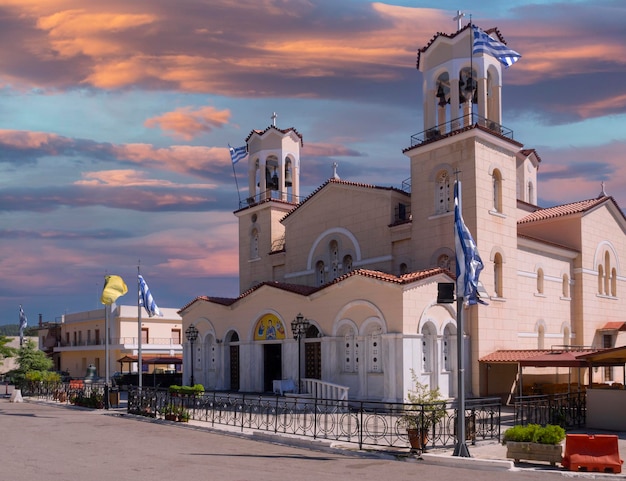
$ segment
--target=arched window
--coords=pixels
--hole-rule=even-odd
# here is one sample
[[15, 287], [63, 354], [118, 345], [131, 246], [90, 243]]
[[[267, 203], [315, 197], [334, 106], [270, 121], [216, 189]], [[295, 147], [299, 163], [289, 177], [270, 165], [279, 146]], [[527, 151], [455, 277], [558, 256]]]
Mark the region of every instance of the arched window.
[[399, 267], [400, 276], [408, 273], [408, 267], [406, 263], [401, 263]]
[[570, 329], [567, 327], [565, 327], [563, 331], [563, 343], [565, 346], [569, 346], [570, 344]]
[[502, 212], [502, 175], [498, 169], [494, 169], [492, 176], [493, 200], [493, 209], [497, 212]]
[[604, 293], [603, 289], [604, 283], [604, 270], [602, 264], [601, 264], [599, 265], [598, 266], [598, 294], [602, 295]]
[[605, 253], [604, 278], [604, 289], [603, 293], [606, 295], [610, 295], [610, 283], [611, 265], [609, 252], [608, 251]]
[[353, 329], [349, 329], [344, 336], [344, 356], [343, 371], [348, 373], [353, 372], [357, 372], [357, 342], [355, 334]]
[[383, 372], [382, 359], [381, 329], [377, 328], [372, 332], [368, 335], [367, 341], [368, 339], [368, 368], [369, 372], [378, 373]]
[[544, 294], [544, 274], [543, 269], [539, 268], [537, 271], [537, 293], [540, 294]]
[[536, 203], [534, 199], [534, 186], [532, 182], [528, 182], [528, 203], [534, 204]]
[[569, 276], [566, 274], [563, 275], [562, 284], [562, 296], [565, 298], [570, 298]]
[[252, 230], [250, 242], [250, 257], [251, 259], [255, 259], [259, 258], [259, 236], [258, 231], [256, 228]]
[[614, 267], [611, 271], [611, 294], [613, 297], [617, 297], [617, 287], [616, 270]]
[[317, 285], [323, 285], [325, 282], [325, 267], [324, 262], [320, 260], [316, 264], [316, 279]]
[[451, 270], [452, 266], [451, 265], [451, 261], [450, 256], [446, 254], [441, 254], [437, 259], [437, 266], [449, 270]]
[[538, 330], [538, 349], [544, 349], [545, 339], [545, 326], [543, 325], [539, 325]]
[[494, 257], [494, 288], [496, 297], [503, 298], [503, 261], [502, 257], [500, 253], [496, 253]]
[[437, 174], [436, 181], [435, 208], [435, 214], [443, 214], [451, 211], [451, 198], [450, 177], [447, 171], [443, 170]]
[[353, 266], [352, 263], [352, 256], [350, 255], [346, 255], [343, 257], [342, 266], [343, 272], [344, 274], [352, 271]]
[[336, 279], [339, 275], [339, 271], [338, 248], [338, 244], [336, 240], [332, 240], [329, 244], [329, 252], [331, 271], [331, 278], [332, 280]]

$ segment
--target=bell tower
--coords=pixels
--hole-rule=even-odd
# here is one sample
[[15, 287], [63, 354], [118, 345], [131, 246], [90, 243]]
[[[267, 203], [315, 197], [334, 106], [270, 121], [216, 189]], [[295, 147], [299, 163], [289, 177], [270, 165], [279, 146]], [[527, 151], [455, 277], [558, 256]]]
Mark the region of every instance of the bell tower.
[[264, 130], [253, 130], [246, 139], [248, 155], [248, 195], [245, 206], [234, 213], [239, 218], [239, 268], [240, 292], [243, 292], [263, 282], [284, 280], [284, 227], [280, 221], [299, 201], [300, 149], [302, 145], [302, 136], [293, 128], [281, 129], [276, 126], [277, 114], [271, 116], [272, 124]]
[[[488, 294], [488, 307], [472, 306], [464, 312], [465, 322], [463, 335], [467, 337], [466, 364], [473, 367], [466, 380], [475, 394], [481, 392], [481, 377], [477, 361], [482, 355], [497, 350], [501, 342], [515, 343], [514, 332], [503, 328], [503, 319], [515, 319], [518, 307], [510, 289], [514, 288], [518, 267], [517, 226], [518, 172], [522, 165], [530, 172], [537, 164], [531, 150], [520, 156], [523, 145], [513, 139], [513, 131], [502, 125], [502, 65], [497, 58], [486, 52], [474, 52], [474, 37], [483, 42], [505, 43], [496, 29], [487, 30], [488, 38], [481, 37], [482, 31], [470, 23], [452, 34], [438, 33], [418, 52], [417, 68], [422, 74], [423, 112], [423, 132], [411, 136], [411, 146], [403, 150], [410, 159], [411, 179], [411, 239], [415, 268], [448, 267], [454, 272], [456, 259], [454, 233], [454, 181], [462, 181], [462, 216], [476, 243], [484, 265], [480, 280]], [[533, 183], [532, 172], [523, 184]]]
[[271, 125], [263, 131], [253, 130], [246, 140], [249, 154], [248, 163], [249, 191], [248, 203], [258, 202], [270, 199], [277, 199], [290, 202], [297, 202], [299, 193], [300, 148], [302, 144], [302, 136], [293, 128], [283, 130], [276, 127], [277, 114], [273, 112]]
[[[493, 56], [483, 53], [473, 54], [474, 25], [468, 24], [452, 35], [439, 34], [425, 47], [418, 52], [417, 68], [423, 75], [423, 92], [424, 130], [427, 139], [431, 139], [462, 127], [476, 123], [493, 130], [498, 130], [502, 122], [501, 106], [502, 64]], [[492, 35], [503, 41], [496, 30]]]

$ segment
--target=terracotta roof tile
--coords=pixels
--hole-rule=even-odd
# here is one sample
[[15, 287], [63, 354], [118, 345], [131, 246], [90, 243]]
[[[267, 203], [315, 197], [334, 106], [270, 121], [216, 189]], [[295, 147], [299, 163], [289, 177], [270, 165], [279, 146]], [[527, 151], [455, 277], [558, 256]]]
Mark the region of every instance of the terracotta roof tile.
[[527, 350], [499, 350], [489, 354], [480, 358], [478, 362], [501, 363], [514, 363], [533, 357], [551, 352], [552, 351], [546, 349], [542, 350], [538, 349], [529, 349]]
[[454, 276], [450, 271], [438, 267], [414, 272], [399, 276], [378, 271], [363, 269], [358, 269], [343, 275], [324, 285], [315, 287], [299, 284], [293, 284], [275, 281], [276, 282], [263, 282], [244, 292], [236, 298], [227, 298], [203, 296], [199, 296], [184, 306], [179, 310], [179, 314], [196, 302], [202, 301], [226, 306], [230, 306], [264, 286], [268, 286], [298, 294], [304, 296], [308, 296], [316, 292], [341, 282], [351, 277], [359, 276], [376, 279], [396, 284], [407, 284], [421, 280], [440, 274], [445, 274], [454, 280]]
[[[455, 37], [469, 28], [475, 25], [468, 23], [467, 25], [456, 32], [452, 34], [447, 34], [439, 32], [433, 36], [426, 46], [419, 49], [418, 52], [416, 66], [419, 71], [419, 68], [421, 53], [423, 53], [440, 37], [444, 37], [450, 39]], [[488, 34], [495, 33], [497, 36], [500, 42], [506, 45], [506, 42], [500, 32], [497, 28], [492, 28], [483, 31]]]
[[602, 196], [597, 198], [580, 201], [548, 208], [539, 209], [518, 220], [518, 225], [542, 220], [553, 219], [560, 217], [565, 217], [571, 215], [583, 213], [605, 202], [611, 198], [606, 196]]
[[301, 134], [293, 127], [285, 129], [280, 129], [274, 126], [275, 125], [271, 125], [262, 131], [258, 130], [253, 130], [244, 141], [248, 142], [251, 137], [255, 134], [261, 136], [270, 130], [275, 130], [284, 134], [292, 132], [300, 138], [301, 145], [303, 145], [303, 138]]

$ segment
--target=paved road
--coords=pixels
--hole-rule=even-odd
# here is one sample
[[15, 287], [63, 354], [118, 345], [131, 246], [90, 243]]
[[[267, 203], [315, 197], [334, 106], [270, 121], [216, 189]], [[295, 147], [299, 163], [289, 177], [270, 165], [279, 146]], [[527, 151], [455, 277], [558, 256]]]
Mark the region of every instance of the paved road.
[[328, 480], [390, 481], [420, 478], [441, 481], [457, 481], [461, 479], [478, 479], [487, 481], [514, 480], [550, 480], [563, 479], [561, 473], [545, 471], [487, 471], [431, 465], [413, 458], [401, 460], [387, 455], [370, 455], [347, 453], [323, 446], [313, 449], [255, 440], [247, 437], [109, 412], [29, 402], [15, 403], [0, 398], [0, 479], [10, 481], [67, 481], [72, 480], [91, 481], [218, 480], [241, 481], [295, 480], [299, 481]]

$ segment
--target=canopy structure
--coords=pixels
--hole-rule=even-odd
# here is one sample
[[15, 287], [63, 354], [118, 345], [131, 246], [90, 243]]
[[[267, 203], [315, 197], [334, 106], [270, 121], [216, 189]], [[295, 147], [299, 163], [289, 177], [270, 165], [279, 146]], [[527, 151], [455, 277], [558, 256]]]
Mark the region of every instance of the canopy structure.
[[[604, 349], [585, 348], [578, 346], [559, 346], [549, 350], [499, 350], [482, 357], [478, 362], [486, 364], [516, 364], [518, 367], [520, 394], [523, 386], [523, 368], [527, 367], [550, 368], [566, 368], [577, 368], [582, 369], [587, 368], [589, 373], [588, 380], [589, 387], [593, 386], [593, 368], [609, 366], [626, 366], [626, 346]], [[609, 329], [620, 329], [623, 323], [619, 326], [610, 324]], [[623, 384], [626, 384], [626, 370]]]
[[[142, 355], [142, 365], [182, 365], [183, 361], [182, 356], [151, 355], [145, 356]], [[138, 355], [126, 355], [116, 361], [120, 363], [120, 371], [123, 372], [123, 364], [126, 363], [132, 364], [138, 362]], [[130, 365], [129, 370], [130, 372]]]

